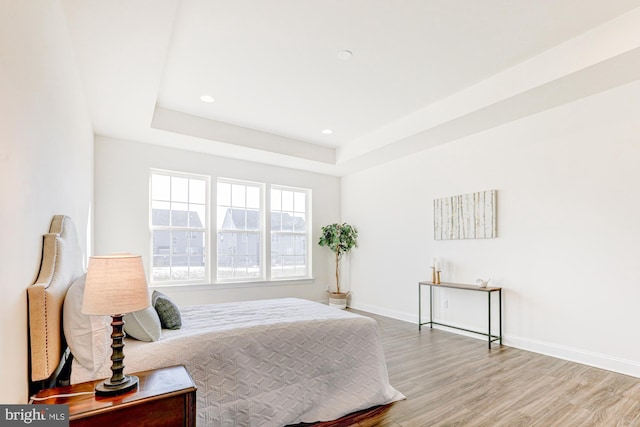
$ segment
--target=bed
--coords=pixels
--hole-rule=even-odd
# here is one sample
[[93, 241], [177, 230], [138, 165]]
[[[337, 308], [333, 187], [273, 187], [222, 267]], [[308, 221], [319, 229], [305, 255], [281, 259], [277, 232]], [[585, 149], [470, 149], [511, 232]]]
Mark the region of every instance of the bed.
[[[369, 318], [302, 299], [278, 299], [181, 307], [182, 328], [175, 330], [163, 329], [160, 339], [154, 342], [143, 342], [127, 338], [125, 348], [125, 373], [176, 365], [185, 365], [197, 385], [197, 425], [202, 426], [220, 425], [237, 426], [281, 426], [289, 424], [332, 420], [352, 412], [396, 401], [405, 397], [389, 384], [386, 365], [375, 321]], [[66, 361], [64, 336], [60, 327], [62, 305], [66, 289], [83, 274], [81, 258], [72, 221], [67, 217], [57, 215], [52, 222], [51, 232], [45, 236], [42, 266], [38, 280], [29, 289], [31, 379], [35, 384], [55, 376], [60, 360]], [[111, 373], [109, 360], [90, 369], [73, 359], [70, 377], [72, 383], [109, 377]]]

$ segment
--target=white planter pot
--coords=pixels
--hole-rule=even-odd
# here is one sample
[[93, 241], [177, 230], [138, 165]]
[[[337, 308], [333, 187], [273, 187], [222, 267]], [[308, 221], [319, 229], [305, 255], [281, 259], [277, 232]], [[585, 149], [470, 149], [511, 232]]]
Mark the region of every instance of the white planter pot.
[[338, 293], [330, 292], [329, 295], [329, 306], [334, 307], [341, 309], [345, 309], [347, 306], [347, 299], [349, 295], [349, 293]]

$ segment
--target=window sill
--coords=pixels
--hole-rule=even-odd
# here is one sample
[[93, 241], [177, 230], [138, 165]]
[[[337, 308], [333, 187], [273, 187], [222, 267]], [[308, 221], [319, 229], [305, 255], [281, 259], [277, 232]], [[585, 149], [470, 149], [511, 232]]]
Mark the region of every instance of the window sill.
[[179, 291], [224, 290], [246, 288], [300, 285], [307, 285], [315, 283], [313, 278], [306, 278], [304, 279], [286, 279], [267, 281], [252, 281], [230, 282], [208, 283], [195, 284], [193, 283], [167, 284], [151, 284], [149, 288], [158, 289], [170, 289]]

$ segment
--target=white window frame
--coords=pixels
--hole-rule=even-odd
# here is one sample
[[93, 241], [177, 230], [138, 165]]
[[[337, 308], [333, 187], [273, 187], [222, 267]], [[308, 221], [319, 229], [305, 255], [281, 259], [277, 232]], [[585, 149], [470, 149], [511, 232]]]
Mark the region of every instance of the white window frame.
[[[156, 286], [161, 286], [181, 284], [203, 284], [210, 283], [211, 266], [210, 223], [210, 176], [158, 169], [150, 169], [149, 176], [149, 217], [148, 221], [149, 229], [150, 253], [149, 274], [149, 284]], [[168, 200], [153, 199], [152, 179], [153, 175], [162, 175], [172, 177], [201, 180], [205, 182], [205, 188], [204, 192], [205, 200], [204, 206], [205, 210], [205, 216], [202, 220], [202, 227], [188, 227], [174, 226], [170, 225], [166, 226], [153, 225], [153, 201], [162, 201], [171, 203], [171, 194]], [[173, 232], [191, 233], [194, 232], [203, 232], [204, 240], [204, 251], [203, 255], [204, 263], [204, 271], [202, 279], [198, 280], [191, 279], [179, 280], [169, 278], [168, 280], [154, 280], [154, 231], [162, 231], [161, 230]], [[170, 249], [168, 254], [173, 255], [173, 250]]]
[[[269, 281], [275, 281], [305, 279], [311, 278], [312, 274], [312, 216], [311, 207], [312, 193], [311, 189], [301, 188], [289, 186], [273, 184], [269, 186], [269, 218], [268, 231], [270, 235], [269, 242], [271, 243], [276, 242], [280, 243], [282, 237], [287, 235], [294, 236], [304, 236], [305, 239], [306, 273], [301, 275], [287, 275], [275, 277], [271, 269], [272, 259], [272, 255], [271, 245], [269, 245], [268, 261], [269, 267]], [[281, 209], [274, 211], [271, 204], [272, 200], [271, 194], [272, 190], [285, 191], [304, 193], [305, 197], [305, 208], [304, 212], [305, 228], [305, 232], [291, 231], [274, 231], [270, 221], [272, 212], [287, 212], [302, 213], [298, 211], [285, 211]], [[288, 254], [280, 253], [279, 256], [289, 255]]]
[[[267, 243], [265, 238], [266, 234], [265, 226], [265, 214], [267, 207], [265, 202], [266, 184], [258, 182], [218, 177], [216, 181], [216, 243], [215, 260], [213, 264], [216, 266], [216, 283], [228, 283], [259, 282], [268, 280]], [[221, 206], [218, 202], [219, 197], [218, 192], [219, 184], [222, 183], [232, 185], [237, 185], [255, 187], [259, 188], [259, 213], [258, 230], [239, 229], [232, 231], [238, 233], [240, 239], [244, 242], [249, 241], [249, 236], [253, 234], [258, 235], [260, 240], [258, 261], [259, 263], [258, 277], [250, 277], [246, 276], [238, 277], [220, 277], [219, 254], [219, 249], [221, 233], [230, 231], [221, 229], [217, 224], [225, 219], [217, 218]], [[228, 208], [233, 208], [231, 206], [222, 205]], [[246, 202], [243, 209], [247, 209]]]

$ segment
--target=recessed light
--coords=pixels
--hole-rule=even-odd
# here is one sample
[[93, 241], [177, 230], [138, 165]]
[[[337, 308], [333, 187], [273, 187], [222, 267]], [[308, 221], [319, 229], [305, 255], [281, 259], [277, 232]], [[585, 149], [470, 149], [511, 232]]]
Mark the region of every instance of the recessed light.
[[343, 50], [338, 53], [338, 58], [342, 60], [349, 60], [352, 58], [353, 54], [351, 51], [347, 50]]
[[202, 95], [200, 98], [202, 102], [208, 103], [212, 103], [215, 102], [215, 98], [209, 95]]
[[323, 131], [322, 129], [322, 134], [327, 135], [331, 135], [333, 132], [333, 130], [331, 129], [324, 129]]

